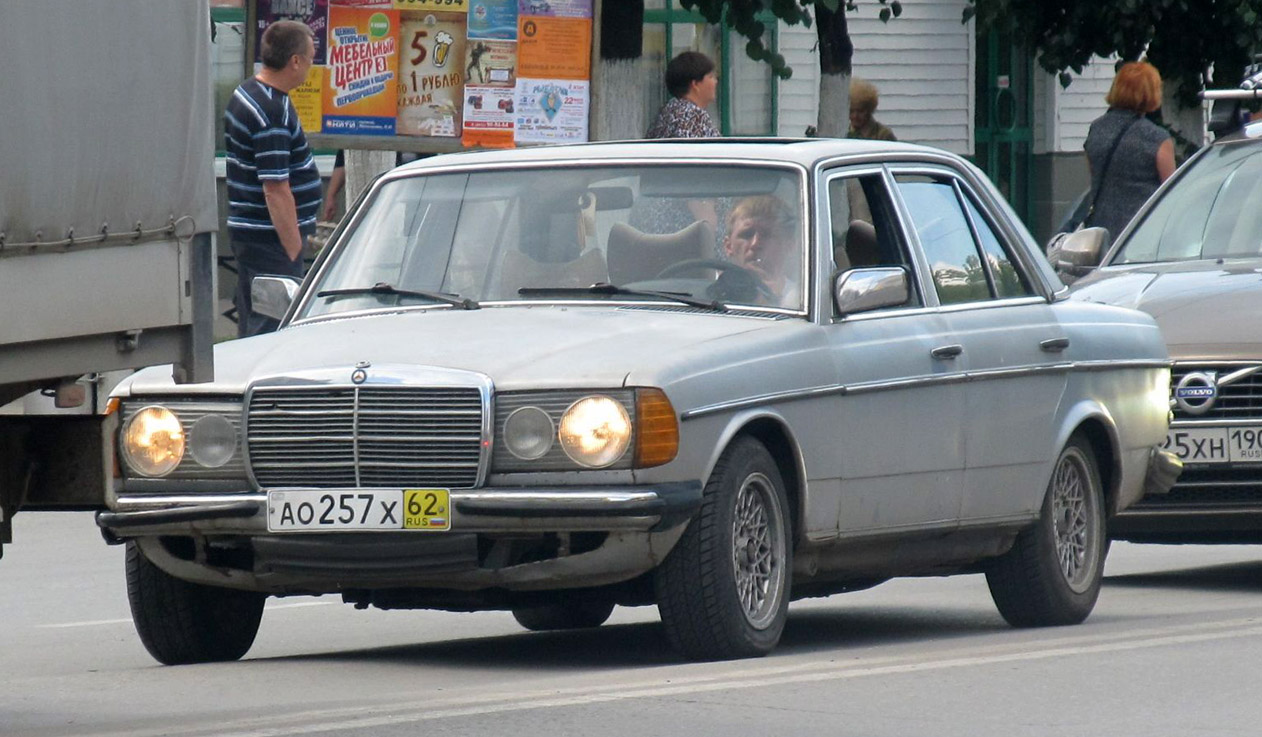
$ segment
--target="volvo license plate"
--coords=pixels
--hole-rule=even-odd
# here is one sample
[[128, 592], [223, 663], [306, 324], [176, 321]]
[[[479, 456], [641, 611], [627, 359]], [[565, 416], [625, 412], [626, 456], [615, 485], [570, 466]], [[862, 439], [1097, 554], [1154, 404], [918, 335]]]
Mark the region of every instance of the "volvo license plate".
[[276, 490], [268, 492], [268, 528], [269, 532], [408, 530], [444, 531], [451, 529], [450, 496], [448, 489], [358, 490]]
[[1195, 464], [1248, 463], [1262, 463], [1262, 425], [1252, 426], [1185, 427], [1173, 427], [1168, 430], [1164, 449], [1174, 453], [1185, 463]]

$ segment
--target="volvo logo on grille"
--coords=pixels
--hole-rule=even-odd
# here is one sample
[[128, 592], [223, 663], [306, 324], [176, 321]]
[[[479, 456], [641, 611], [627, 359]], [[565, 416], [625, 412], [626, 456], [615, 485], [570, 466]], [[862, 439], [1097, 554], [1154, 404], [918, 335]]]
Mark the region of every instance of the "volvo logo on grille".
[[1175, 387], [1174, 396], [1175, 401], [1179, 408], [1190, 415], [1201, 415], [1209, 411], [1213, 406], [1218, 396], [1217, 376], [1215, 372], [1193, 372], [1184, 376]]

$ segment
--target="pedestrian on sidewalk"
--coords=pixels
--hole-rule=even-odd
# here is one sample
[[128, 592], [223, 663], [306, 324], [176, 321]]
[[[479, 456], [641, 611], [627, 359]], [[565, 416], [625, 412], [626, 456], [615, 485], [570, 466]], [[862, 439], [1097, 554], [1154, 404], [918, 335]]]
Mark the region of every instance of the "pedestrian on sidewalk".
[[239, 273], [234, 298], [238, 316], [238, 337], [247, 337], [277, 329], [277, 320], [253, 313], [250, 289], [254, 276], [266, 274], [302, 277], [304, 240], [314, 231], [321, 200], [320, 176], [295, 109], [287, 93], [303, 84], [313, 63], [315, 50], [313, 33], [305, 24], [284, 19], [268, 26], [261, 37], [262, 70], [236, 88], [225, 112], [226, 171], [229, 206], [228, 228]]

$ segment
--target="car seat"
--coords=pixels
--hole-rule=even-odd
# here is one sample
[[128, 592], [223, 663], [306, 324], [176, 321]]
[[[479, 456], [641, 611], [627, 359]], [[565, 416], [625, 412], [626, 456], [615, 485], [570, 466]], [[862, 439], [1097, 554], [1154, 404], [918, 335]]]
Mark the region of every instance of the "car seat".
[[673, 264], [690, 260], [715, 257], [715, 231], [708, 221], [698, 221], [677, 232], [666, 234], [648, 234], [624, 223], [616, 223], [611, 227], [607, 242], [607, 256], [610, 282], [619, 285], [653, 278]]

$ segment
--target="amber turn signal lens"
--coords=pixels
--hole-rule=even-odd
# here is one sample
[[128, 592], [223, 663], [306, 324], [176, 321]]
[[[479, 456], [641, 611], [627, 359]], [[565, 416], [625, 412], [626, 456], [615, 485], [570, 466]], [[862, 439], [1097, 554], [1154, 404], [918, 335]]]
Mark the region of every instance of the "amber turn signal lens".
[[675, 410], [666, 396], [660, 389], [651, 388], [636, 390], [636, 407], [637, 428], [634, 467], [645, 468], [666, 464], [677, 456], [679, 444], [679, 430]]

